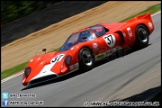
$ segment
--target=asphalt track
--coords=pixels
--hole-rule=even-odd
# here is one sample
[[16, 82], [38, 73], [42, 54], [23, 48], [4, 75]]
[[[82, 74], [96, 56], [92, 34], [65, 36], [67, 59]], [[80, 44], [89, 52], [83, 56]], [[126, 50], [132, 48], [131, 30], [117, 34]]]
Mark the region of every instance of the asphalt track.
[[[100, 63], [93, 69], [90, 71], [82, 73], [73, 73], [65, 77], [55, 80], [33, 87], [24, 89], [25, 87], [21, 85], [22, 75], [19, 76], [2, 83], [1, 84], [1, 92], [15, 93], [19, 94], [20, 93], [25, 93], [27, 94], [32, 93], [36, 94], [36, 98], [9, 98], [8, 101], [43, 101], [45, 106], [84, 106], [84, 102], [101, 101], [109, 101], [117, 99], [127, 98], [129, 96], [137, 94], [149, 89], [157, 86], [161, 86], [161, 56], [161, 13], [152, 17], [155, 25], [155, 31], [151, 34], [150, 39], [150, 45], [145, 48], [115, 59], [108, 62]], [[87, 106], [90, 104], [86, 102]]]

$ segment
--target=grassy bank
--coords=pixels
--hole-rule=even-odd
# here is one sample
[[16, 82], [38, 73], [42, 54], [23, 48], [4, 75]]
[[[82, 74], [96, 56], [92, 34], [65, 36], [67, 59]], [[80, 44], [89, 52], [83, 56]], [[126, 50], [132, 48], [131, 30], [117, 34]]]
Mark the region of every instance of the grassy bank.
[[149, 12], [149, 13], [153, 14], [161, 10], [161, 4], [157, 4], [153, 6], [152, 6], [145, 10], [131, 16], [125, 19], [121, 20], [121, 22], [123, 22], [127, 20], [135, 17], [139, 15], [144, 14]]
[[3, 79], [16, 73], [22, 71], [25, 67], [27, 63], [28, 62], [23, 62], [25, 63], [22, 63], [9, 69], [5, 70], [2, 72], [1, 73], [1, 79]]
[[[23, 62], [25, 63], [22, 63], [9, 69], [5, 70], [1, 72], [1, 79], [3, 79], [12, 75], [23, 70], [24, 70], [24, 69], [27, 64], [27, 62]], [[152, 6], [145, 10], [139, 13], [135, 14], [134, 15], [120, 21], [122, 22], [132, 18], [139, 15], [150, 12], [152, 14], [157, 12], [161, 10], [161, 4], [157, 4], [157, 5]], [[55, 51], [59, 49], [61, 47], [58, 48], [51, 51]]]

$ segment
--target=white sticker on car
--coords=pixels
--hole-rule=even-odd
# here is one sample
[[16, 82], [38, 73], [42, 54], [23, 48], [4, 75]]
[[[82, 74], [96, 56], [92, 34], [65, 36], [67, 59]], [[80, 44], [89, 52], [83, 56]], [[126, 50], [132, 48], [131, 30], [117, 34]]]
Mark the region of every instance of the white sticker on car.
[[93, 43], [93, 48], [96, 49], [98, 48], [98, 44], [97, 43]]
[[53, 63], [61, 61], [64, 56], [64, 54], [59, 54], [61, 55], [58, 55], [51, 60], [51, 63]]
[[124, 31], [123, 36], [126, 37], [126, 33]]
[[132, 31], [130, 27], [128, 27], [127, 30], [130, 37], [133, 36]]
[[128, 28], [127, 29], [128, 33], [130, 37], [133, 36], [132, 32], [130, 27]]
[[109, 47], [113, 47], [115, 45], [116, 39], [115, 41], [115, 36], [111, 34], [107, 35], [102, 38], [106, 41], [106, 43]]
[[153, 29], [151, 21], [150, 23], [149, 21], [148, 26], [151, 28], [149, 29]]

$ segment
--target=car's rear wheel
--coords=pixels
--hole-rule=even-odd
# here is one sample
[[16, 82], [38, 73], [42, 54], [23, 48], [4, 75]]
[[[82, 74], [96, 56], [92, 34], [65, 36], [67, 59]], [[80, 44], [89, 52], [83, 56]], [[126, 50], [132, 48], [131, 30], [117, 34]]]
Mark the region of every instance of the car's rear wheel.
[[134, 45], [134, 46], [137, 50], [138, 47], [138, 49], [143, 48], [147, 46], [148, 46], [149, 40], [149, 32], [147, 28], [143, 25], [138, 25], [136, 29], [136, 41]]
[[85, 47], [81, 49], [79, 53], [79, 62], [80, 70], [86, 71], [91, 70], [94, 66], [94, 58], [92, 52], [87, 48]]

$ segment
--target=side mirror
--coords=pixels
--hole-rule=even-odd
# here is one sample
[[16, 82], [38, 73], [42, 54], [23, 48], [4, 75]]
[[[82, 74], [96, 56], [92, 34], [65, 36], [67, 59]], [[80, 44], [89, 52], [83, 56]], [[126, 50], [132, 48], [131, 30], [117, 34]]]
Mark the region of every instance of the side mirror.
[[43, 47], [42, 51], [45, 52], [46, 55], [46, 50], [48, 49], [44, 48]]

